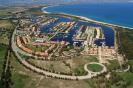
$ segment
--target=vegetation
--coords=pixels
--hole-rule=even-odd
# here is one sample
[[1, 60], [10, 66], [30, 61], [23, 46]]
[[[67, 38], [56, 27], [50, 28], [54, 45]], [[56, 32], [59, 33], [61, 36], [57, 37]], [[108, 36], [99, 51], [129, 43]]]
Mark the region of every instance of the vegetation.
[[129, 72], [124, 72], [126, 73], [118, 73], [118, 75], [122, 78], [125, 83], [126, 81], [126, 85], [129, 87], [132, 87], [133, 86], [133, 82], [132, 79], [133, 81], [132, 77], [133, 79], [133, 74]]
[[16, 72], [11, 75], [13, 75], [12, 80], [13, 78], [14, 86], [13, 84], [12, 88], [24, 88], [26, 84], [24, 84], [28, 82], [29, 80], [30, 82], [29, 77], [29, 76], [22, 74], [20, 74]]
[[8, 11], [3, 10], [5, 9], [0, 9], [0, 17], [6, 17], [10, 15], [8, 12]]
[[73, 46], [71, 45], [67, 46], [64, 46], [61, 51], [61, 52], [66, 51], [70, 51], [68, 50], [73, 49]]
[[1, 41], [0, 42], [2, 44], [8, 45], [9, 41], [9, 39], [10, 33], [6, 31], [7, 32], [2, 33], [0, 37]]
[[98, 62], [98, 60], [96, 56], [85, 56], [84, 59], [88, 60], [90, 62]]
[[[44, 13], [41, 11], [42, 8], [45, 7], [45, 6], [38, 6], [38, 7], [31, 8], [29, 10], [25, 11], [26, 13], [29, 13], [34, 15], [44, 15]], [[46, 6], [46, 7], [48, 7]]]
[[26, 85], [32, 86], [31, 85], [33, 84], [29, 84], [32, 80], [31, 81], [32, 77], [29, 76], [32, 76], [32, 73], [26, 70], [25, 67], [24, 67], [18, 62], [16, 57], [15, 57], [13, 53], [11, 53], [11, 59], [10, 57], [11, 61], [11, 65], [12, 69], [11, 71], [12, 75], [11, 77], [12, 81], [12, 85], [11, 88], [29, 88], [31, 87], [26, 87]]
[[95, 72], [100, 72], [103, 68], [101, 65], [97, 64], [88, 64], [87, 69], [88, 67], [88, 70]]
[[9, 48], [8, 49], [8, 50], [5, 55], [5, 58], [3, 59], [5, 59], [3, 64], [3, 68], [1, 76], [0, 85], [1, 88], [11, 88], [12, 83], [11, 76], [12, 76], [11, 73], [11, 63], [10, 65], [11, 52]]
[[97, 32], [98, 31], [94, 30], [94, 38], [96, 38]]
[[3, 18], [12, 16], [12, 12], [21, 11], [19, 10], [23, 9], [23, 7], [19, 8], [20, 7], [16, 8], [18, 7], [1, 7], [0, 10], [0, 18], [1, 18], [5, 17]]
[[5, 60], [6, 50], [7, 52], [7, 46], [2, 44], [0, 44], [0, 76], [1, 76], [3, 69], [3, 64]]
[[80, 20], [78, 19], [74, 17], [73, 16], [72, 21], [78, 22], [76, 21]]
[[116, 28], [117, 33], [117, 37], [118, 41], [117, 42], [119, 46], [119, 53], [120, 53], [124, 56], [129, 60], [133, 60], [133, 30], [118, 28]]
[[132, 72], [133, 74], [133, 60], [129, 60], [128, 63], [130, 66], [130, 72]]
[[12, 22], [11, 20], [0, 20], [0, 40], [1, 38], [0, 43], [3, 44], [8, 45], [10, 37], [12, 32], [15, 27], [15, 26]]
[[85, 82], [89, 84], [91, 87], [92, 88], [132, 88], [133, 84], [132, 80], [131, 82], [133, 75], [132, 74], [128, 72], [124, 73], [118, 73], [112, 72], [114, 73], [111, 73], [109, 78], [106, 78], [105, 75], [107, 74], [104, 74], [102, 75], [89, 80], [85, 80]]
[[12, 25], [10, 21], [8, 20], [0, 20], [0, 28], [7, 28], [8, 29], [12, 27]]
[[[119, 76], [122, 80], [124, 82], [118, 85], [124, 85], [126, 86], [120, 88], [132, 88], [133, 84], [132, 80], [133, 76], [133, 30], [120, 28], [115, 28], [116, 30], [117, 44], [119, 45], [118, 50], [119, 48], [119, 53], [123, 55], [125, 57], [125, 61], [129, 60], [128, 61], [129, 66], [130, 64], [130, 72], [121, 73], [117, 73], [118, 76], [119, 74]], [[119, 83], [121, 82], [120, 80]]]
[[106, 65], [108, 70], [110, 71], [118, 69], [120, 66], [118, 60], [108, 60], [109, 63]]
[[74, 72], [76, 76], [77, 75], [79, 76], [86, 75], [87, 75], [87, 73], [84, 69], [84, 65], [80, 65], [80, 66], [76, 68]]
[[30, 44], [29, 44], [27, 45], [26, 46], [26, 47], [33, 50], [34, 51], [44, 51], [49, 48], [46, 46], [34, 46]]

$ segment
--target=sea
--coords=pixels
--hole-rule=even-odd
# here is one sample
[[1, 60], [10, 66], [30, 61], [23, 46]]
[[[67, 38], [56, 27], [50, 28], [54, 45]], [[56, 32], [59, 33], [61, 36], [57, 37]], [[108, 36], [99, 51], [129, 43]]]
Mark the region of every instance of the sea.
[[127, 27], [133, 28], [133, 3], [120, 3], [122, 4], [118, 3], [104, 3], [100, 4], [79, 4], [63, 5], [55, 6], [46, 8], [45, 10], [44, 8], [45, 11], [55, 13], [65, 13], [75, 15], [82, 16], [93, 19], [94, 20], [95, 20], [99, 21], [113, 24], [122, 26]]

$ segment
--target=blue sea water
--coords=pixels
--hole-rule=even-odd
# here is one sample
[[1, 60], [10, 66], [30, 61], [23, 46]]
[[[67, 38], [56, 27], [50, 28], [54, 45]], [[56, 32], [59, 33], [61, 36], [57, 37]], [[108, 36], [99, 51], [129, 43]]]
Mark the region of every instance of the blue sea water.
[[123, 26], [128, 27], [132, 27], [133, 29], [133, 5], [132, 3], [118, 4], [109, 4], [105, 3], [107, 4], [81, 4], [69, 5], [65, 5], [50, 7], [43, 10], [45, 10], [49, 12], [55, 12], [53, 13], [61, 12], [75, 15], [87, 17], [95, 20], [105, 22], [114, 24]]

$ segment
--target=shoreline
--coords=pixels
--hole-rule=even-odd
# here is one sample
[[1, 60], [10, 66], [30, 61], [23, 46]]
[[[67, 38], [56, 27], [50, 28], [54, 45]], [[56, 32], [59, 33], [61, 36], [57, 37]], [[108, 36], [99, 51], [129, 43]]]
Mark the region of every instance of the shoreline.
[[41, 8], [42, 12], [46, 13], [50, 13], [48, 14], [52, 13], [47, 11], [44, 9], [51, 7], [60, 6], [58, 5], [55, 5], [51, 6], [43, 7], [42, 10]]
[[[71, 15], [79, 18], [80, 18], [84, 20], [96, 23], [106, 25], [114, 27], [120, 27], [126, 29], [126, 28], [129, 29], [133, 29], [133, 28], [124, 26], [113, 24], [105, 22], [94, 20], [83, 16]], [[69, 15], [71, 14], [66, 14]]]
[[[87, 21], [96, 23], [109, 26], [114, 27], [118, 27], [126, 29], [133, 29], [132, 27], [128, 27], [115, 24], [104, 22], [95, 20], [87, 17], [75, 15], [61, 12], [57, 13], [54, 13], [46, 11], [45, 9], [51, 7], [55, 7], [53, 6], [47, 6], [49, 7], [44, 7], [41, 9], [43, 13], [48, 14], [52, 14], [65, 15], [79, 18], [79, 19]], [[58, 6], [60, 5], [56, 5], [54, 6]]]
[[50, 6], [46, 7], [43, 7], [41, 10], [42, 12], [47, 14], [50, 13], [45, 10], [45, 9], [49, 7]]

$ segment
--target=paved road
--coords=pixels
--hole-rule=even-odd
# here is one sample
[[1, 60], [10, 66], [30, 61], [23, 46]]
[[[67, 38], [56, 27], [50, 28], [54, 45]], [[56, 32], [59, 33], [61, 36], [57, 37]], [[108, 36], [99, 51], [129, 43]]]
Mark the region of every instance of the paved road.
[[102, 56], [101, 57], [102, 52], [101, 51], [101, 47], [98, 47], [98, 54], [99, 62], [102, 63], [103, 63]]
[[[23, 59], [22, 60], [22, 56], [21, 58], [19, 54], [18, 55], [19, 49], [17, 47], [14, 38], [15, 40], [14, 36], [15, 38], [15, 34], [16, 28], [14, 32], [13, 31], [12, 41], [11, 39], [12, 43], [12, 49], [17, 57], [18, 57], [18, 60], [26, 67], [35, 72], [39, 73], [43, 75], [49, 76], [57, 78], [68, 79], [75, 80], [79, 79], [78, 80], [88, 79], [92, 77], [97, 76], [99, 73], [91, 74], [89, 70], [88, 72], [88, 69], [85, 68], [85, 70], [89, 73], [87, 75], [83, 76], [71, 76], [59, 74], [48, 72], [34, 66], [28, 63], [28, 62]], [[106, 71], [107, 70], [103, 70], [101, 73], [100, 71], [100, 74]], [[86, 68], [86, 65], [85, 66]]]

